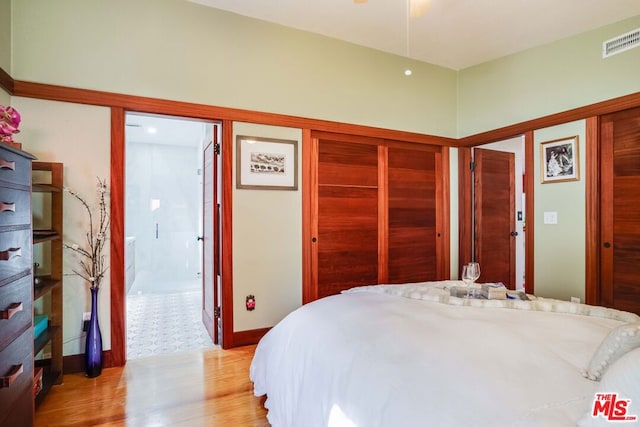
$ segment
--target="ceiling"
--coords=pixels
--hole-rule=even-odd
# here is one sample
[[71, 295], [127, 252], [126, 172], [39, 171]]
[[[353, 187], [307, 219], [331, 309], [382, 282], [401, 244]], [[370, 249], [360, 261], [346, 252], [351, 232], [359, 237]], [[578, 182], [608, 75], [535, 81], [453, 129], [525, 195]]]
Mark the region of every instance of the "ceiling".
[[351, 0], [187, 0], [192, 2], [283, 25], [328, 36], [383, 51], [458, 70], [577, 34], [631, 17], [640, 15], [640, 0], [431, 0], [431, 8], [422, 17], [407, 19], [407, 0], [369, 0], [365, 3], [356, 3]]

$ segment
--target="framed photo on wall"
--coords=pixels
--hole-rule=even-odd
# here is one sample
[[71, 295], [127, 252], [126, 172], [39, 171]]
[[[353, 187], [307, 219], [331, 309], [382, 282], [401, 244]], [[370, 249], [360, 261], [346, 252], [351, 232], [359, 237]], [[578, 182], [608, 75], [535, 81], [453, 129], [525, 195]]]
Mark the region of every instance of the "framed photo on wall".
[[558, 182], [575, 181], [579, 180], [579, 168], [578, 135], [561, 139], [549, 141], [541, 143], [540, 163], [541, 167], [541, 179], [542, 183], [551, 183]]
[[250, 136], [238, 135], [236, 139], [236, 188], [243, 189], [288, 190], [297, 190], [298, 185], [297, 158], [297, 141]]

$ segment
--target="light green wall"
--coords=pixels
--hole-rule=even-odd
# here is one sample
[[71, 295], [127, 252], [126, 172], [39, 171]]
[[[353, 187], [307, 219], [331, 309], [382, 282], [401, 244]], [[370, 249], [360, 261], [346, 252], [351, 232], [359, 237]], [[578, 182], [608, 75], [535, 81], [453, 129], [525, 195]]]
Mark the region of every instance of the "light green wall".
[[[23, 119], [20, 128], [19, 140], [23, 145], [23, 149], [35, 155], [41, 161], [63, 162], [64, 185], [78, 192], [93, 206], [96, 199], [96, 177], [105, 178], [109, 183], [110, 169], [110, 108], [17, 97], [12, 97], [12, 104], [21, 114]], [[84, 353], [84, 340], [82, 330], [82, 313], [90, 310], [90, 295], [87, 284], [78, 276], [74, 275], [73, 270], [78, 270], [78, 260], [69, 251], [63, 251], [63, 273], [65, 274], [63, 288], [63, 355]], [[85, 240], [85, 233], [88, 228], [88, 219], [83, 207], [69, 195], [65, 195], [64, 201], [63, 229], [65, 242], [82, 244]], [[99, 294], [99, 318], [105, 350], [111, 348], [110, 327], [110, 273], [108, 269]], [[106, 249], [106, 265], [109, 265], [109, 251]]]
[[12, 26], [11, 21], [11, 0], [0, 0], [0, 68], [11, 74], [11, 30]]
[[[234, 165], [237, 156], [235, 142], [236, 135], [264, 137], [298, 141], [298, 191], [237, 189], [235, 172], [233, 179], [233, 295], [234, 331], [241, 331], [269, 327], [274, 325], [292, 311], [302, 304], [302, 160], [302, 131], [297, 129], [234, 122]], [[256, 309], [247, 312], [245, 304], [247, 295], [254, 295], [256, 299]]]
[[601, 57], [602, 42], [616, 36], [640, 27], [640, 16], [547, 45], [535, 48], [463, 70], [459, 74], [458, 120], [460, 137], [505, 126], [640, 91], [640, 49], [636, 48], [605, 59]]
[[[448, 136], [456, 136], [456, 71], [415, 61], [363, 47], [206, 7], [182, 0], [122, 0], [100, 1], [72, 0], [13, 0], [13, 75], [15, 79], [114, 92], [270, 112]], [[414, 74], [407, 78], [403, 73], [408, 64], [413, 68]]]
[[[3, 106], [11, 105], [11, 96], [1, 88], [0, 89], [0, 105], [5, 105]], [[19, 136], [16, 136], [16, 139], [19, 139]]]
[[[534, 260], [535, 292], [537, 296], [567, 300], [574, 296], [585, 302], [585, 174], [586, 170], [585, 155], [585, 121], [582, 120], [549, 128], [534, 131], [534, 171], [536, 184], [534, 192], [535, 222], [535, 237]], [[559, 182], [542, 184], [540, 166], [540, 143], [578, 135], [580, 164], [579, 181]], [[558, 221], [556, 225], [544, 225], [543, 220], [544, 212], [557, 212]]]

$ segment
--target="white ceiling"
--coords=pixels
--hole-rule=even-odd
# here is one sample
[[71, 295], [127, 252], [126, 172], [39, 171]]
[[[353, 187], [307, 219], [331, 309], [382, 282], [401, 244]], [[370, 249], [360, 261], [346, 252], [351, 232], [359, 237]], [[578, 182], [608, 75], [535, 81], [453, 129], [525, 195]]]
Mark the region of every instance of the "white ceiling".
[[353, 0], [187, 0], [192, 2], [283, 25], [324, 35], [380, 50], [458, 70], [533, 47], [545, 44], [628, 18], [640, 15], [640, 0], [431, 0], [431, 8], [422, 17], [407, 19], [407, 0], [370, 0], [366, 3], [355, 4]]

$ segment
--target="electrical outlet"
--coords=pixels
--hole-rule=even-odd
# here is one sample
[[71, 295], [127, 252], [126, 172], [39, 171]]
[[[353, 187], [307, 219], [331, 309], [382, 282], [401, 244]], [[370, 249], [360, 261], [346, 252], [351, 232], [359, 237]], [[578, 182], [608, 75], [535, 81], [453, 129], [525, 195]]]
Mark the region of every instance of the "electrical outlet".
[[83, 332], [87, 332], [89, 328], [89, 325], [91, 317], [91, 313], [89, 312], [83, 312], [83, 317], [82, 330]]
[[574, 303], [580, 303], [581, 301], [579, 297], [571, 297], [571, 302]]

